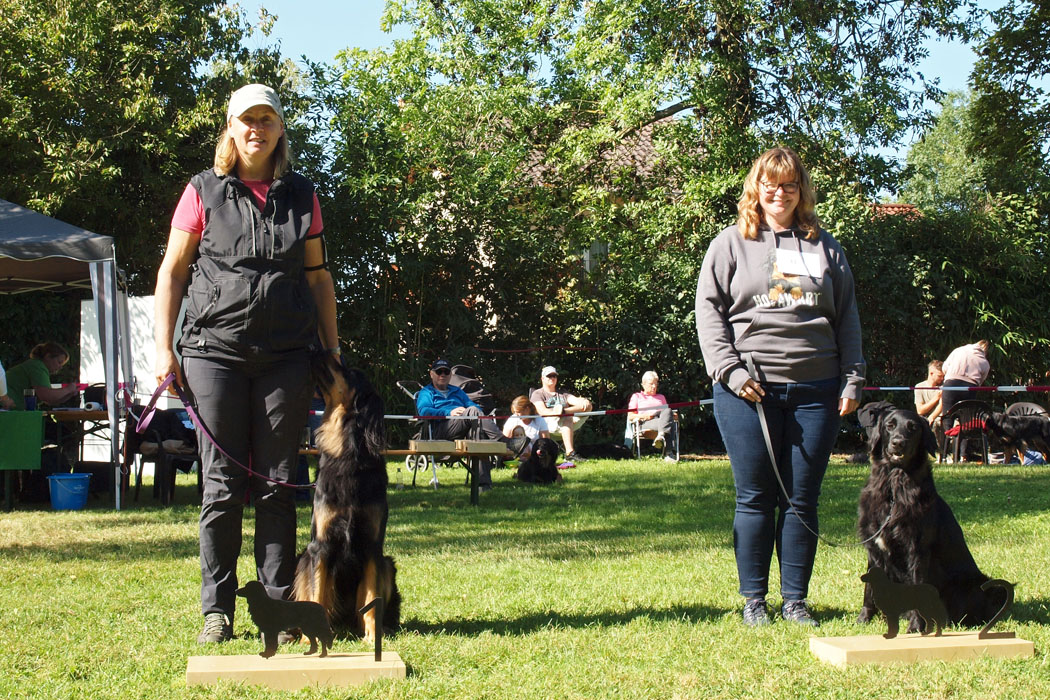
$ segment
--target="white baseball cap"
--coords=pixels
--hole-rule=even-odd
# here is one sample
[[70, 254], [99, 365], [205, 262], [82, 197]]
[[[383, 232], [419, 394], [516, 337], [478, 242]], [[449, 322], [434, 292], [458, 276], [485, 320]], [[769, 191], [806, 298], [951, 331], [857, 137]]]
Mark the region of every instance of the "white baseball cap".
[[238, 89], [231, 96], [227, 111], [227, 120], [238, 117], [251, 108], [260, 105], [265, 105], [271, 107], [283, 123], [284, 119], [283, 110], [277, 93], [270, 87], [260, 84], [249, 84]]
[[557, 370], [552, 366], [547, 366], [542, 369], [541, 374], [541, 379], [553, 374], [558, 375]]

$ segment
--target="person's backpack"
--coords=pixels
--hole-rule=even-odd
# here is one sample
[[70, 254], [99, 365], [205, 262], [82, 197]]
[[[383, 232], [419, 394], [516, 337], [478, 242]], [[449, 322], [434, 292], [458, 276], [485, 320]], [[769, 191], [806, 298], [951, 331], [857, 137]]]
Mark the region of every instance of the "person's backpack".
[[491, 414], [495, 408], [495, 398], [485, 388], [472, 367], [464, 365], [456, 365], [451, 368], [450, 384], [459, 388], [466, 393], [473, 402], [478, 405], [484, 415]]

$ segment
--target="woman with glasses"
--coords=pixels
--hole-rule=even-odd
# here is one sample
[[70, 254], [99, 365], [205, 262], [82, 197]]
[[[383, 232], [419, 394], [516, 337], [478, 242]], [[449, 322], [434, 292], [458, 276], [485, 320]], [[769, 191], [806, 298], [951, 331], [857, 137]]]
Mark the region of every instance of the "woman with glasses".
[[[734, 546], [745, 625], [765, 625], [771, 620], [765, 603], [774, 548], [779, 558], [782, 618], [804, 625], [817, 626], [806, 601], [816, 553], [818, 526], [817, 509], [821, 484], [842, 417], [856, 410], [865, 370], [853, 277], [842, 248], [819, 224], [815, 211], [815, 197], [808, 173], [794, 150], [782, 146], [761, 154], [746, 176], [736, 224], [722, 231], [712, 242], [703, 261], [696, 297], [696, 322], [704, 362], [713, 383], [715, 417], [728, 452], [735, 484]], [[759, 411], [764, 414], [776, 464], [771, 463]], [[781, 475], [783, 490], [773, 469]]]

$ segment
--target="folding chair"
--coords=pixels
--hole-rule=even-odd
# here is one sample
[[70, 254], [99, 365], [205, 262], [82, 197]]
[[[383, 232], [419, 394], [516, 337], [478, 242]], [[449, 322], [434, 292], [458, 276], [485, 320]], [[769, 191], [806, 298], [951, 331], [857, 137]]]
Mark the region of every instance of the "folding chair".
[[[649, 441], [655, 440], [658, 435], [658, 431], [654, 429], [643, 429], [642, 426], [643, 421], [635, 421], [627, 420], [627, 432], [635, 452], [636, 458], [641, 458], [641, 442], [643, 439]], [[672, 421], [670, 430], [672, 434], [675, 447], [675, 459], [680, 461], [680, 446], [679, 417], [677, 411], [672, 411]]]
[[964, 441], [970, 438], [977, 438], [981, 440], [984, 463], [989, 464], [988, 445], [987, 436], [984, 429], [984, 418], [992, 412], [990, 404], [980, 400], [965, 400], [955, 403], [942, 418], [942, 423], [945, 433], [941, 446], [939, 462], [943, 463], [946, 456], [949, 442], [951, 442], [955, 464], [960, 462], [960, 448]]
[[[412, 473], [412, 486], [416, 486], [417, 471], [429, 469], [433, 472], [430, 483], [436, 490], [439, 485], [437, 470], [438, 463], [449, 465], [461, 464], [467, 471], [467, 483], [469, 483], [470, 475], [470, 467], [463, 459], [422, 454], [420, 455], [407, 455], [405, 459], [406, 468]], [[429, 420], [412, 420], [411, 425], [416, 429], [413, 440], [434, 440], [432, 431], [433, 421]], [[402, 380], [396, 382], [397, 387], [412, 399], [412, 407], [414, 412], [416, 395], [422, 389], [422, 385], [418, 382], [410, 380], [406, 381]]]
[[[154, 478], [153, 495], [165, 506], [173, 501], [176, 471], [180, 468], [190, 469], [196, 463], [198, 493], [203, 494], [202, 476], [199, 453], [196, 449], [192, 452], [174, 451], [165, 447], [164, 441], [174, 439], [175, 431], [170, 429], [174, 421], [182, 422], [186, 412], [182, 409], [157, 410], [144, 433], [140, 434], [136, 430], [138, 419], [144, 407], [137, 404], [129, 408], [129, 417], [126, 422], [123, 459], [125, 473], [130, 473], [130, 467], [134, 461], [136, 478], [134, 500], [138, 501], [141, 488], [143, 464], [151, 461], [154, 465]], [[143, 452], [143, 443], [156, 444], [156, 451]], [[184, 436], [192, 434], [188, 429]]]

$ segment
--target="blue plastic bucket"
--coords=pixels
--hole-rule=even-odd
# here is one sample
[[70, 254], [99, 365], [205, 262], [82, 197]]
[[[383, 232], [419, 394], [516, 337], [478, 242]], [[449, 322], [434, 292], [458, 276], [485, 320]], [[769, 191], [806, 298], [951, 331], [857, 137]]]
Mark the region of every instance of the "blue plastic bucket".
[[89, 491], [90, 474], [63, 474], [48, 475], [51, 504], [54, 510], [82, 510], [86, 504]]

